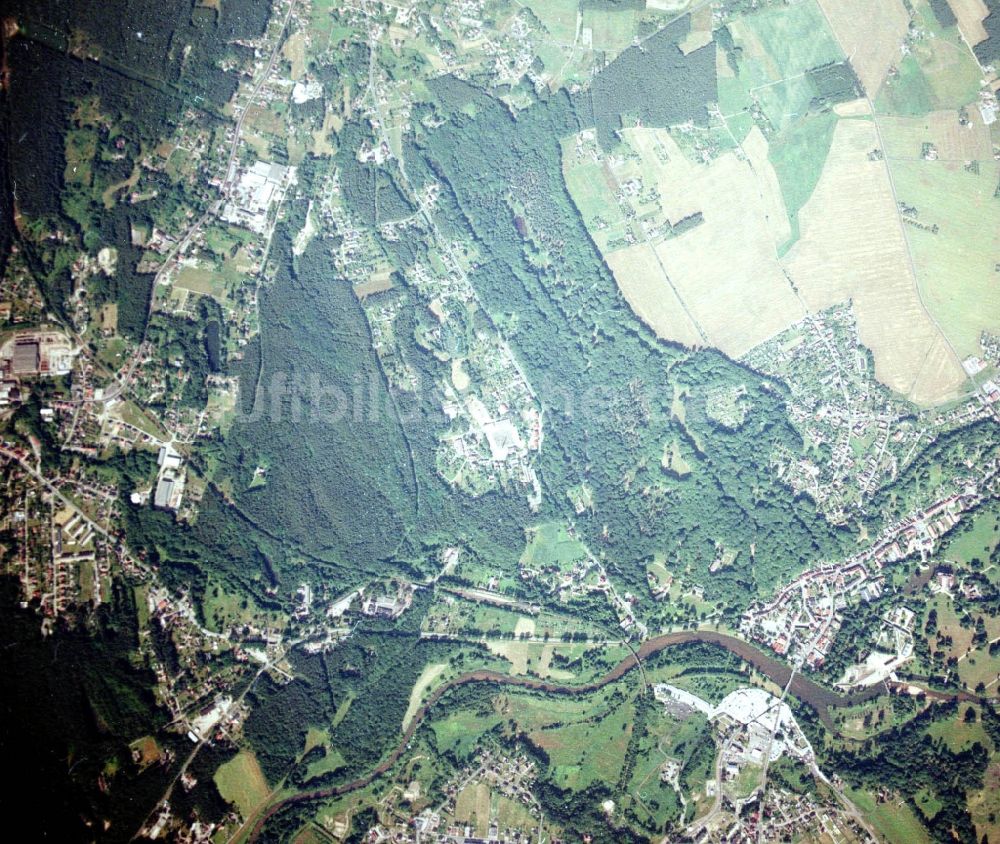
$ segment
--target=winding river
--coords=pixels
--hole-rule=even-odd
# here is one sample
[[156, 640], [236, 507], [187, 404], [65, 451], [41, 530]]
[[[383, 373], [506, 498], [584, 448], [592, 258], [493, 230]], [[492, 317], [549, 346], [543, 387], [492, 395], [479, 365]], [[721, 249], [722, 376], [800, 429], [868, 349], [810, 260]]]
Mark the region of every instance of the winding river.
[[[255, 824], [249, 838], [250, 843], [256, 841], [267, 821], [282, 808], [295, 803], [345, 795], [366, 786], [392, 768], [406, 750], [417, 729], [438, 701], [451, 689], [473, 683], [491, 683], [496, 685], [534, 690], [556, 695], [578, 695], [591, 693], [617, 681], [652, 656], [674, 646], [695, 642], [715, 644], [730, 651], [783, 688], [787, 685], [792, 674], [790, 667], [754, 645], [733, 636], [715, 631], [695, 630], [666, 633], [647, 640], [631, 655], [625, 658], [607, 673], [590, 683], [575, 685], [566, 685], [528, 677], [514, 676], [487, 669], [471, 671], [458, 676], [438, 687], [414, 716], [394, 750], [374, 769], [350, 782], [298, 793], [270, 806]], [[790, 693], [813, 708], [824, 725], [831, 730], [836, 730], [829, 709], [853, 706], [878, 696], [882, 690], [878, 685], [850, 695], [842, 695], [824, 687], [800, 673], [796, 673], [789, 688]], [[926, 691], [927, 696], [942, 699], [973, 699], [971, 695]]]

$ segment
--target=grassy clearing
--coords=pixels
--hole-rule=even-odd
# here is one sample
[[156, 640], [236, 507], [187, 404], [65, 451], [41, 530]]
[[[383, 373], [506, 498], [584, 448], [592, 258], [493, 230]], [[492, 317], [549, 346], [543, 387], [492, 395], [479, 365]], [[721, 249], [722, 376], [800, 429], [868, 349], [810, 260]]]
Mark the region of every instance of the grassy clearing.
[[64, 173], [64, 180], [69, 184], [77, 184], [90, 187], [92, 180], [92, 163], [97, 147], [97, 136], [93, 131], [82, 129], [80, 130], [70, 130], [65, 137], [65, 153], [66, 165]]
[[306, 771], [306, 780], [316, 777], [338, 770], [345, 765], [345, 761], [339, 751], [333, 748], [327, 747], [324, 755], [320, 758], [310, 762]]
[[983, 787], [969, 795], [968, 806], [977, 830], [977, 837], [981, 840], [993, 841], [1000, 840], [1000, 816], [997, 812], [997, 794], [1000, 794], [1000, 760], [994, 759], [987, 768], [984, 779]]
[[847, 788], [847, 793], [849, 797], [878, 831], [892, 844], [929, 844], [931, 839], [925, 827], [906, 803], [901, 800], [879, 804], [869, 792]]
[[615, 10], [586, 8], [582, 10], [581, 35], [586, 36], [585, 30], [590, 30], [590, 45], [592, 49], [604, 51], [614, 54], [619, 53], [631, 45], [635, 33], [637, 16], [634, 10]]
[[799, 237], [799, 212], [811, 196], [819, 180], [829, 153], [837, 121], [837, 117], [830, 111], [817, 114], [809, 114], [790, 122], [784, 131], [774, 138], [770, 144], [768, 157], [777, 176], [791, 231], [791, 238], [779, 247], [779, 253], [783, 255]]
[[509, 828], [530, 829], [537, 825], [537, 820], [524, 805], [499, 794], [496, 800], [496, 812], [497, 822], [501, 829]]
[[612, 783], [616, 781], [620, 773], [631, 734], [634, 709], [628, 702], [594, 723], [589, 721], [531, 733], [529, 739], [548, 753], [554, 768], [554, 781], [559, 787], [581, 790], [596, 782]]
[[544, 568], [554, 565], [560, 569], [571, 568], [574, 563], [586, 559], [586, 550], [578, 540], [570, 536], [565, 525], [560, 522], [549, 522], [529, 529], [529, 540], [521, 561], [523, 565], [533, 568]]
[[482, 735], [499, 724], [502, 720], [499, 713], [481, 714], [464, 710], [459, 710], [450, 714], [445, 718], [432, 724], [437, 747], [441, 753], [451, 752], [461, 759], [469, 755]]
[[224, 276], [215, 265], [200, 262], [183, 266], [173, 282], [175, 286], [186, 290], [220, 299], [226, 298], [227, 290]]
[[237, 596], [226, 591], [220, 583], [210, 581], [205, 594], [203, 609], [208, 629], [219, 633], [233, 626], [250, 623], [264, 627], [281, 626], [283, 622], [278, 614], [263, 612], [248, 596]]
[[979, 719], [979, 707], [971, 706], [978, 715], [974, 722], [965, 722], [965, 714], [970, 705], [962, 704], [959, 708], [959, 712], [951, 719], [933, 722], [926, 733], [936, 739], [942, 740], [951, 752], [958, 753], [971, 747], [973, 743], [977, 742], [987, 749], [991, 749], [993, 744]]
[[425, 693], [434, 685], [436, 680], [444, 673], [447, 667], [447, 663], [434, 663], [426, 666], [418, 678], [411, 692], [408, 706], [402, 722], [402, 729], [405, 730], [421, 705]]
[[943, 552], [946, 559], [967, 564], [974, 560], [986, 563], [1000, 540], [1000, 512], [982, 510], [975, 515], [972, 527], [949, 542]]
[[254, 754], [249, 751], [242, 751], [236, 757], [220, 766], [214, 777], [215, 782], [222, 797], [237, 807], [244, 818], [250, 817], [267, 799], [270, 790]]
[[577, 26], [578, 4], [577, 0], [532, 0], [526, 4], [541, 21], [556, 46], [572, 46], [576, 38]]

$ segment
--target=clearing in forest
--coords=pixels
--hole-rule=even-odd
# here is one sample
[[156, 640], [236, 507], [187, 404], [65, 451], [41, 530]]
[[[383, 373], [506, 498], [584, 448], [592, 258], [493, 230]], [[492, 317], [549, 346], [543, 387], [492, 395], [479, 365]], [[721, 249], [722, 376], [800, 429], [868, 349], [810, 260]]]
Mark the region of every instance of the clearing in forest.
[[254, 754], [249, 751], [241, 751], [237, 756], [225, 763], [217, 770], [214, 778], [220, 794], [228, 802], [235, 804], [244, 818], [249, 818], [257, 808], [265, 802], [270, 792], [268, 785]]

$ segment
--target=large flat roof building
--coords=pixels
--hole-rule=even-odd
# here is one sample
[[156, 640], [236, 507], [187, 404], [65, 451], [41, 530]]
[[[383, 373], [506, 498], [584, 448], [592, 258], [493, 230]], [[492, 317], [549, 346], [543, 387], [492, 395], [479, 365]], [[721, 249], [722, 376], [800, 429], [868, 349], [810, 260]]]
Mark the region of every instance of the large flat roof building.
[[30, 374], [38, 372], [40, 363], [40, 349], [37, 341], [23, 341], [15, 344], [12, 360], [12, 373], [17, 374]]
[[161, 477], [157, 484], [154, 497], [154, 506], [158, 508], [165, 509], [170, 508], [171, 499], [173, 495], [175, 480], [171, 477]]

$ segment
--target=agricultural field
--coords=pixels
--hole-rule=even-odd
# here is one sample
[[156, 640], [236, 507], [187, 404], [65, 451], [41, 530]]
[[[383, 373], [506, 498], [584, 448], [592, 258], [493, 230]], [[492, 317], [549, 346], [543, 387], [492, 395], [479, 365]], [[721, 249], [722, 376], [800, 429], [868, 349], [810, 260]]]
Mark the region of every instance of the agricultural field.
[[988, 33], [983, 24], [984, 19], [988, 16], [990, 11], [984, 0], [947, 0], [949, 5], [957, 20], [957, 25], [964, 39], [970, 47], [974, 47], [988, 38]]
[[884, 162], [869, 155], [879, 144], [876, 126], [869, 120], [844, 118], [838, 122], [823, 175], [801, 214], [801, 238], [786, 255], [785, 266], [810, 311], [818, 311], [850, 297], [853, 301], [861, 341], [873, 352], [876, 378], [892, 390], [920, 404], [936, 404], [958, 396], [967, 384], [960, 362], [920, 300], [911, 268], [911, 260], [901, 221], [895, 207], [892, 185]]
[[878, 93], [899, 53], [899, 49], [908, 30], [909, 18], [903, 0], [885, 0], [874, 5], [864, 0], [817, 0], [843, 52], [851, 57], [852, 64], [868, 96], [874, 98]]
[[215, 782], [222, 797], [237, 807], [244, 818], [248, 818], [267, 800], [270, 790], [254, 754], [249, 751], [242, 751], [220, 767], [215, 774]]
[[832, 35], [817, 4], [809, 0], [786, 6], [772, 6], [734, 20], [728, 25], [734, 41], [741, 52], [738, 62], [739, 72], [736, 79], [726, 85], [727, 93], [737, 99], [728, 100], [720, 85], [720, 107], [724, 114], [729, 114], [740, 100], [758, 103], [773, 130], [779, 133], [808, 109], [817, 92], [809, 70], [843, 61], [844, 54]]
[[[661, 336], [690, 345], [700, 341], [718, 347], [735, 357], [801, 317], [801, 308], [777, 261], [776, 246], [788, 239], [788, 224], [779, 191], [777, 178], [766, 159], [766, 142], [756, 129], [750, 132], [748, 145], [757, 168], [728, 151], [705, 166], [689, 162], [670, 133], [663, 130], [628, 129], [621, 133], [639, 161], [628, 159], [612, 171], [613, 183], [620, 186], [641, 183], [641, 189], [657, 197], [655, 214], [643, 224], [647, 231], [642, 242], [615, 251], [609, 238], [607, 260], [632, 308]], [[563, 169], [573, 170], [566, 157]]]
[[[960, 358], [981, 354], [980, 339], [983, 332], [1000, 333], [1000, 287], [997, 283], [996, 263], [1000, 252], [1000, 204], [995, 195], [1000, 174], [1000, 166], [985, 154], [989, 145], [987, 136], [976, 150], [961, 150], [961, 154], [934, 161], [889, 160], [899, 200], [915, 213], [903, 215], [908, 222], [906, 235], [916, 268], [921, 298]], [[981, 156], [984, 160], [973, 167], [965, 162]]]
[[[971, 389], [959, 360], [979, 352], [980, 332], [996, 330], [999, 307], [975, 307], [996, 297], [993, 275], [1000, 208], [993, 198], [997, 180], [993, 134], [974, 105], [979, 78], [953, 27], [942, 29], [925, 3], [915, 5], [915, 35], [907, 35], [909, 17], [901, 3], [883, 3], [863, 28], [854, 23], [862, 13], [849, 4], [803, 2], [741, 14], [726, 21], [726, 39], [718, 41], [720, 136], [710, 142], [691, 129], [623, 129], [617, 152], [603, 156], [586, 131], [562, 142], [563, 174], [570, 193], [631, 308], [660, 336], [688, 346], [710, 345], [738, 357], [803, 317], [849, 299], [853, 303], [862, 341], [873, 353], [876, 377], [893, 392], [923, 406], [950, 402]], [[907, 108], [896, 108], [883, 97], [875, 116], [861, 91], [874, 98], [884, 83]], [[911, 61], [915, 80], [934, 80], [919, 97], [902, 91]], [[848, 53], [860, 83], [853, 88], [844, 58]], [[895, 61], [905, 36], [913, 42], [902, 63]], [[908, 206], [926, 208], [926, 220], [905, 213]], [[664, 466], [677, 462], [665, 451]]]

